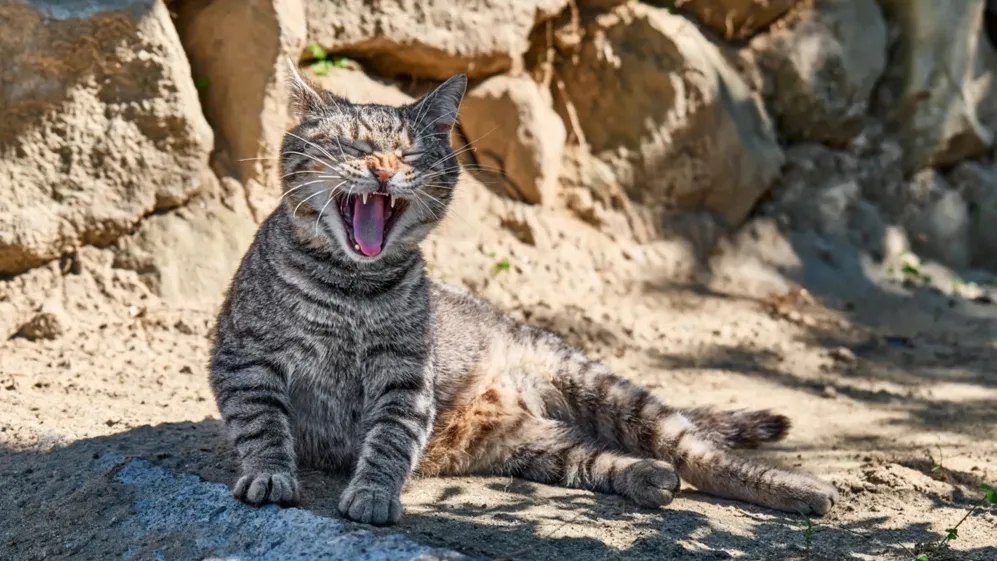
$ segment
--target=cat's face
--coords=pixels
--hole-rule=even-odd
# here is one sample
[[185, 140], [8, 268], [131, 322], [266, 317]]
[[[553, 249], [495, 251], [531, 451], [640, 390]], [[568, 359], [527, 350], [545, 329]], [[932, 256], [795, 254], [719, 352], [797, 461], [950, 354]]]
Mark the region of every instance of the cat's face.
[[285, 135], [281, 157], [284, 206], [299, 220], [309, 220], [316, 232], [334, 238], [341, 251], [354, 261], [371, 263], [397, 251], [411, 251], [443, 217], [452, 198], [459, 172], [456, 156], [450, 146], [450, 135], [467, 84], [464, 74], [454, 76], [418, 102], [401, 107], [350, 103], [310, 84], [292, 69], [292, 82], [300, 124]]

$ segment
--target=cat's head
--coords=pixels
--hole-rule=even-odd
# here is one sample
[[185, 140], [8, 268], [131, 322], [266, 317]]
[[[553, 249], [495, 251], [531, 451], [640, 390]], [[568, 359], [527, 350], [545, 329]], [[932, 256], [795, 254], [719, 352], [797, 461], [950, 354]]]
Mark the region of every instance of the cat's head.
[[452, 198], [459, 174], [457, 158], [450, 145], [450, 137], [467, 81], [463, 74], [455, 75], [417, 102], [400, 107], [371, 104], [355, 104], [321, 89], [303, 78], [292, 63], [289, 79], [300, 124], [284, 136], [281, 158], [284, 209], [300, 223], [307, 220], [317, 234], [333, 237], [339, 249], [353, 261], [373, 262], [393, 253], [411, 251], [443, 217]]

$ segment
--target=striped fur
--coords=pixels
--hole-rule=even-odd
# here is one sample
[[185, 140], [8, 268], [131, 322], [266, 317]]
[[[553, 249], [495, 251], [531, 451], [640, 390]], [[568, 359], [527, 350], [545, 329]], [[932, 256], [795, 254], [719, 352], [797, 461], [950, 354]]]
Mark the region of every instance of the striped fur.
[[[418, 103], [402, 108], [352, 104], [318, 90], [295, 74], [293, 79], [302, 123], [286, 137], [281, 157], [286, 190], [281, 204], [263, 224], [235, 276], [218, 320], [210, 377], [216, 400], [242, 468], [232, 493], [247, 504], [294, 504], [300, 499], [295, 469], [301, 464], [353, 473], [338, 508], [349, 519], [376, 524], [395, 523], [401, 515], [400, 494], [411, 475], [499, 474], [624, 496], [645, 508], [669, 504], [683, 478], [705, 492], [789, 511], [825, 514], [837, 497], [831, 486], [809, 476], [769, 467], [733, 454], [730, 448], [748, 448], [784, 437], [789, 425], [787, 418], [767, 412], [717, 412], [703, 407], [685, 411], [668, 407], [643, 388], [618, 377], [550, 333], [514, 321], [470, 295], [427, 279], [418, 244], [445, 213], [459, 172], [447, 139], [466, 83], [462, 76], [453, 78]], [[340, 201], [379, 189], [399, 197], [401, 212], [385, 235], [383, 251], [371, 258], [353, 248]], [[369, 178], [385, 164], [401, 179], [384, 185]]]

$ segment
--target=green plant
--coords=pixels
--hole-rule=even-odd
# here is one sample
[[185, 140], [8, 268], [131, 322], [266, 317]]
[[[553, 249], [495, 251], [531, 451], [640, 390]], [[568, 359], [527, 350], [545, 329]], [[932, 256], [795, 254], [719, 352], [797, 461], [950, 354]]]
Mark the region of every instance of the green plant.
[[199, 78], [195, 79], [195, 85], [198, 90], [208, 88], [209, 82], [208, 78], [204, 77]]
[[806, 528], [804, 530], [804, 536], [805, 554], [807, 561], [811, 560], [811, 553], [814, 531], [814, 527], [809, 517], [804, 516], [804, 520], [806, 524]]
[[350, 66], [350, 60], [342, 57], [330, 58], [327, 52], [318, 44], [313, 43], [308, 46], [308, 50], [312, 60], [310, 67], [315, 74], [322, 76], [329, 74], [332, 68], [346, 68]]
[[493, 266], [493, 272], [496, 273], [500, 272], [507, 271], [511, 268], [511, 264], [509, 260], [504, 258], [499, 261]]
[[987, 484], [981, 484], [981, 489], [985, 495], [980, 500], [975, 503], [969, 511], [952, 527], [946, 529], [946, 534], [942, 538], [935, 542], [930, 542], [926, 544], [919, 544], [915, 551], [916, 555], [914, 561], [932, 561], [932, 556], [941, 555], [950, 548], [950, 542], [957, 540], [959, 536], [958, 530], [965, 520], [988, 504], [991, 505], [997, 505], [997, 489]]

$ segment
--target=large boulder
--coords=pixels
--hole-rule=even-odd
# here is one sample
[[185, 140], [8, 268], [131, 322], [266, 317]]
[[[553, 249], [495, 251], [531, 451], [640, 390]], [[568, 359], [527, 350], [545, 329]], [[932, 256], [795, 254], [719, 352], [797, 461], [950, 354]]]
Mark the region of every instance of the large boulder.
[[890, 22], [897, 27], [898, 36], [878, 99], [888, 122], [905, 149], [904, 167], [908, 174], [927, 167], [951, 165], [961, 160], [982, 155], [993, 144], [997, 117], [997, 55], [984, 30], [984, 12], [986, 0], [961, 0], [957, 2], [940, 2], [936, 0], [879, 0]]
[[211, 181], [211, 185], [182, 208], [148, 218], [142, 222], [133, 234], [120, 238], [114, 246], [114, 268], [135, 271], [148, 289], [168, 303], [188, 309], [211, 309], [219, 304], [257, 229], [257, 225], [247, 205], [244, 187], [232, 177], [225, 177], [220, 181]]
[[458, 72], [466, 72], [470, 78], [480, 78], [503, 72], [521, 63], [521, 57], [528, 50], [530, 32], [538, 23], [559, 13], [568, 4], [567, 0], [406, 0], [373, 3], [365, 0], [305, 0], [309, 39], [330, 51], [362, 60], [383, 76], [400, 74], [443, 80]]
[[778, 174], [784, 158], [762, 106], [714, 45], [686, 20], [667, 11], [638, 4], [628, 4], [596, 17], [587, 29], [575, 61], [565, 57], [558, 65], [558, 75], [563, 79], [565, 95], [577, 112], [582, 130], [594, 154], [608, 164], [634, 201], [653, 207], [708, 210], [717, 213], [730, 227], [741, 223]]
[[563, 123], [536, 82], [526, 77], [496, 76], [485, 81], [471, 90], [464, 99], [460, 113], [461, 126], [474, 150], [477, 161], [484, 170], [497, 170], [509, 183], [518, 200], [534, 204], [551, 202], [555, 198], [567, 133]]
[[183, 2], [178, 4], [177, 27], [199, 88], [206, 116], [217, 132], [237, 175], [246, 186], [248, 202], [259, 221], [273, 208], [279, 188], [275, 173], [277, 166], [276, 154], [280, 146], [288, 119], [288, 94], [285, 76], [289, 60], [297, 61], [305, 45], [306, 27], [301, 0], [215, 0], [211, 2]]
[[816, 0], [812, 8], [802, 13], [796, 21], [755, 38], [751, 45], [768, 79], [766, 97], [779, 123], [779, 131], [791, 141], [815, 141], [837, 146], [844, 146], [863, 128], [874, 87], [885, 69], [887, 52], [887, 32], [885, 20], [875, 0]]
[[19, 273], [70, 252], [85, 244], [106, 245], [130, 231], [145, 215], [181, 204], [200, 189], [214, 134], [203, 116], [188, 62], [164, 4], [158, 0], [124, 0], [59, 3], [46, 0], [28, 0], [0, 4], [0, 160], [0, 275]]
[[768, 26], [792, 8], [799, 0], [671, 0], [667, 2], [660, 2], [674, 5], [683, 11], [691, 14], [702, 24], [727, 39], [743, 39], [751, 36]]

